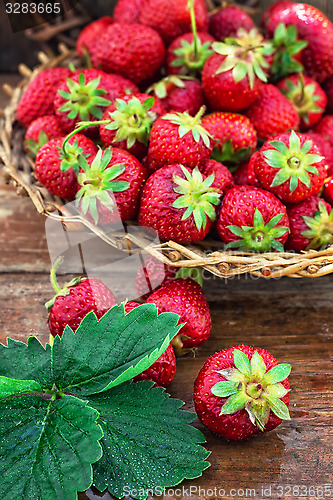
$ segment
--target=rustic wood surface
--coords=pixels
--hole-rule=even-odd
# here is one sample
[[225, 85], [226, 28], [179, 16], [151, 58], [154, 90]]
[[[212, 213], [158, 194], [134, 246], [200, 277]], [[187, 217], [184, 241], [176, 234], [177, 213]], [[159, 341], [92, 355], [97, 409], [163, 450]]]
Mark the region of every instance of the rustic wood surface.
[[[186, 409], [193, 410], [192, 387], [196, 376], [208, 356], [226, 347], [243, 343], [267, 349], [281, 362], [288, 362], [293, 366], [290, 381], [292, 387], [290, 408], [292, 420], [284, 423], [275, 430], [242, 443], [228, 443], [204, 428], [197, 419], [194, 423], [205, 435], [208, 449], [212, 452], [210, 458], [211, 466], [199, 479], [183, 483], [185, 490], [181, 496], [168, 492], [171, 498], [189, 498], [190, 491], [196, 500], [244, 498], [275, 499], [303, 498], [310, 499], [333, 498], [332, 458], [333, 454], [333, 276], [312, 280], [286, 279], [267, 281], [244, 277], [225, 281], [206, 274], [204, 287], [211, 309], [213, 328], [210, 339], [197, 351], [196, 355], [178, 359], [176, 377], [168, 389], [169, 394], [184, 401]], [[48, 273], [50, 262], [45, 235], [45, 219], [36, 213], [29, 199], [19, 198], [11, 186], [6, 186], [0, 181], [0, 340], [4, 344], [7, 336], [24, 341], [31, 335], [35, 335], [44, 344], [48, 338], [47, 315], [44, 304], [52, 295]], [[91, 491], [80, 495], [80, 500], [96, 498]], [[8, 81], [8, 77], [2, 74], [0, 81]], [[0, 107], [6, 98], [0, 95]]]

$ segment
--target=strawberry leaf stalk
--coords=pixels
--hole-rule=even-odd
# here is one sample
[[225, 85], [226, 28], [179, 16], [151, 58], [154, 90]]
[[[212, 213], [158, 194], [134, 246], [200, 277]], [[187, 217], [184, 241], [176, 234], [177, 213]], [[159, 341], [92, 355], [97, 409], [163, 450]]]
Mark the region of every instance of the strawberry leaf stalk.
[[273, 63], [270, 70], [273, 80], [278, 81], [288, 75], [302, 71], [304, 68], [299, 60], [301, 51], [308, 45], [307, 41], [297, 39], [298, 35], [296, 26], [292, 25], [286, 27], [284, 23], [280, 23], [275, 29], [274, 36], [272, 43], [275, 50], [274, 55]]
[[215, 384], [211, 389], [213, 395], [224, 400], [221, 408], [220, 415], [231, 415], [241, 410], [245, 409], [252, 423], [263, 433], [269, 417], [271, 411], [279, 418], [283, 420], [290, 420], [290, 416], [288, 408], [281, 398], [285, 397], [289, 391], [281, 383], [289, 376], [291, 369], [290, 364], [279, 364], [266, 371], [266, 365], [261, 355], [255, 350], [250, 361], [246, 354], [239, 349], [235, 349], [233, 362], [236, 367], [219, 370], [218, 373], [225, 379]]

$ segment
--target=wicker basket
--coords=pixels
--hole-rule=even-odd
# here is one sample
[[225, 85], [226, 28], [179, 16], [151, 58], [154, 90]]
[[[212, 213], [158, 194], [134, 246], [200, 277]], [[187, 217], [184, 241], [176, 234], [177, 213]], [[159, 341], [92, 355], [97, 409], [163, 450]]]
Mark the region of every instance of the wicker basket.
[[154, 245], [131, 234], [112, 234], [112, 237], [79, 216], [67, 216], [63, 201], [59, 198], [53, 196], [44, 188], [38, 184], [34, 172], [34, 162], [25, 154], [23, 145], [24, 129], [16, 122], [16, 108], [22, 94], [28, 84], [35, 75], [43, 69], [75, 62], [77, 57], [74, 51], [70, 50], [65, 44], [59, 44], [59, 56], [51, 59], [44, 53], [39, 54], [40, 65], [32, 71], [23, 64], [18, 69], [24, 78], [15, 89], [5, 84], [4, 89], [10, 97], [10, 102], [4, 110], [0, 110], [1, 114], [0, 123], [0, 158], [4, 164], [3, 171], [6, 182], [13, 182], [19, 195], [30, 197], [39, 213], [52, 218], [60, 220], [66, 225], [75, 223], [83, 224], [108, 244], [123, 250], [134, 252], [143, 250], [161, 260], [166, 264], [176, 267], [200, 267], [219, 277], [228, 278], [247, 273], [260, 277], [277, 279], [286, 275], [293, 278], [308, 277], [320, 277], [333, 272], [333, 246], [323, 251], [311, 251], [298, 254], [289, 252], [257, 254], [233, 251], [225, 251], [223, 243], [213, 240], [206, 239], [198, 245], [184, 246], [171, 241], [158, 245]]

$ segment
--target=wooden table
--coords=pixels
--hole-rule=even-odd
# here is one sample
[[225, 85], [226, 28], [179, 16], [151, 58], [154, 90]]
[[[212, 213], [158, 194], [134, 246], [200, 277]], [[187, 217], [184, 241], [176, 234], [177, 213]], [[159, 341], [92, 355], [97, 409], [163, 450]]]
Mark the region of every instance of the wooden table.
[[[211, 309], [213, 328], [210, 338], [198, 351], [195, 357], [190, 356], [178, 359], [176, 377], [168, 389], [171, 395], [184, 400], [186, 409], [193, 410], [192, 387], [196, 376], [208, 356], [226, 347], [243, 343], [267, 349], [281, 362], [292, 364], [291, 385], [291, 421], [285, 422], [275, 430], [242, 443], [229, 443], [206, 430], [196, 419], [195, 424], [205, 435], [208, 449], [212, 451], [210, 458], [211, 465], [198, 480], [184, 482], [184, 488], [196, 495], [196, 499], [271, 498], [289, 499], [302, 497], [308, 499], [333, 498], [333, 477], [332, 472], [333, 450], [333, 277], [329, 276], [319, 279], [285, 279], [267, 281], [244, 277], [226, 282], [208, 274], [204, 287]], [[50, 264], [44, 231], [45, 219], [36, 213], [29, 199], [19, 198], [12, 187], [0, 183], [0, 340], [3, 344], [7, 336], [24, 341], [33, 334], [44, 344], [48, 338], [47, 316], [44, 304], [52, 295], [48, 272]], [[188, 498], [186, 490], [182, 498]]]

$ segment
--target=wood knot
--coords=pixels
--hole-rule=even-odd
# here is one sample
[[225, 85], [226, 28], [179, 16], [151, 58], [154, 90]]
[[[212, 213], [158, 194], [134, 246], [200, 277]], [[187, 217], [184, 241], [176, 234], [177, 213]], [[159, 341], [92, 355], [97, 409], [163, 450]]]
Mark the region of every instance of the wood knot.
[[172, 250], [167, 252], [167, 256], [172, 262], [176, 262], [180, 260], [181, 259], [181, 255], [179, 251], [175, 250]]

